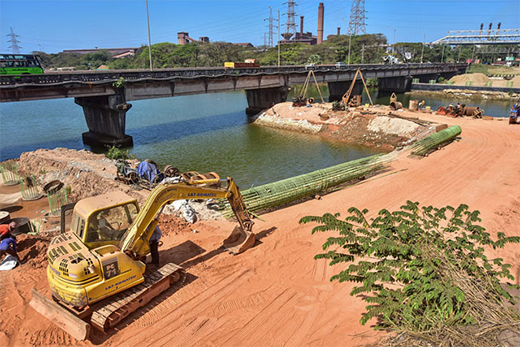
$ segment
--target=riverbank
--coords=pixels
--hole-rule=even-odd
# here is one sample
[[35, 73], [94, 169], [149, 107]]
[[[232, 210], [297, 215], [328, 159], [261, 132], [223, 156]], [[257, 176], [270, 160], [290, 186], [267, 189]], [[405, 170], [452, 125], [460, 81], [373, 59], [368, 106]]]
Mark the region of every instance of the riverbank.
[[520, 93], [501, 91], [490, 90], [490, 87], [465, 87], [461, 86], [445, 85], [413, 84], [411, 91], [406, 93], [407, 94], [419, 97], [422, 96], [439, 96], [444, 98], [457, 99], [494, 100], [508, 101], [513, 103], [520, 102]]
[[[415, 118], [420, 122], [461, 126], [462, 132], [458, 140], [421, 159], [400, 155], [389, 167], [387, 172], [315, 199], [265, 214], [255, 221], [254, 228], [258, 241], [256, 246], [234, 258], [218, 249], [222, 241], [235, 225], [227, 221], [199, 221], [191, 226], [174, 221], [160, 224], [165, 232], [161, 249], [161, 262], [175, 262], [186, 268], [191, 280], [177, 292], [169, 291], [142, 310], [133, 314], [122, 324], [104, 336], [95, 332], [92, 341], [79, 343], [28, 307], [33, 287], [50, 296], [45, 273], [45, 247], [37, 248], [45, 238], [24, 245], [21, 256], [39, 260], [0, 274], [1, 286], [0, 345], [30, 346], [37, 345], [53, 346], [64, 345], [90, 346], [102, 344], [106, 346], [154, 346], [172, 343], [185, 346], [285, 345], [290, 346], [354, 346], [373, 345], [386, 334], [370, 329], [371, 322], [364, 326], [358, 322], [366, 304], [359, 298], [348, 295], [354, 284], [330, 282], [329, 278], [341, 268], [328, 266], [326, 260], [315, 260], [313, 256], [323, 251], [321, 246], [331, 234], [311, 234], [314, 224], [301, 225], [297, 222], [304, 216], [338, 212], [345, 217], [349, 207], [367, 208], [373, 217], [381, 209], [396, 210], [408, 200], [438, 207], [463, 204], [481, 212], [482, 224], [493, 237], [499, 232], [520, 237], [520, 160], [517, 153], [520, 146], [519, 127], [510, 125], [505, 121], [439, 116], [432, 113], [409, 113], [402, 111], [398, 114]], [[500, 256], [508, 263], [513, 264], [512, 273], [518, 275], [520, 251], [515, 245], [488, 252], [490, 257]], [[309, 123], [318, 123], [315, 116], [310, 116]], [[24, 206], [17, 213], [24, 214]]]
[[[443, 83], [430, 84], [424, 83], [416, 83], [412, 84], [410, 94], [431, 96], [432, 95], [455, 99], [502, 100], [516, 102], [520, 101], [520, 76], [509, 76], [512, 78], [507, 79], [500, 77], [489, 77], [482, 73], [466, 73], [466, 74], [454, 76], [450, 80]], [[518, 71], [513, 70], [515, 73], [520, 72], [520, 68]]]

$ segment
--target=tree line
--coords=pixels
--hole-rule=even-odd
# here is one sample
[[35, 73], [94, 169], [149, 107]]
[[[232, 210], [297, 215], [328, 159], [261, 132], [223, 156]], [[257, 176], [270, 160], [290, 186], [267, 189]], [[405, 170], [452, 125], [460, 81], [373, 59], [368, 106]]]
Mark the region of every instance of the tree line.
[[[354, 36], [340, 35], [331, 37], [320, 45], [290, 44], [280, 45], [280, 65], [301, 65], [310, 62], [318, 64], [333, 64], [337, 62], [360, 64], [382, 63], [385, 56], [391, 55], [403, 62], [417, 63], [424, 62], [451, 62], [479, 58], [491, 62], [499, 56], [479, 51], [475, 54], [475, 48], [471, 46], [452, 47], [447, 45], [426, 46], [421, 43], [413, 43], [404, 42], [388, 45], [386, 37], [382, 34], [367, 34]], [[256, 47], [245, 47], [225, 42], [203, 43], [189, 43], [182, 45], [166, 42], [151, 45], [153, 68], [193, 67], [221, 67], [226, 62], [242, 62], [246, 59], [257, 59], [262, 66], [273, 66], [278, 64], [278, 48], [262, 46]], [[42, 52], [34, 52], [40, 55], [44, 68], [73, 67], [79, 70], [94, 70], [105, 64], [110, 69], [145, 69], [150, 66], [148, 46], [141, 46], [134, 56], [115, 59], [108, 50], [101, 50], [83, 55], [70, 53], [49, 54]], [[494, 46], [490, 46], [487, 51], [492, 52]]]

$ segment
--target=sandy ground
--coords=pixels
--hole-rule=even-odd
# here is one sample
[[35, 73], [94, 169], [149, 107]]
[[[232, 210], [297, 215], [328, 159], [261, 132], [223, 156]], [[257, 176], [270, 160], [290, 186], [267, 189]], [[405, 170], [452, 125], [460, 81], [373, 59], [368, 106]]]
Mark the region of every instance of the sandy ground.
[[[308, 215], [320, 215], [327, 212], [340, 212], [344, 217], [349, 207], [367, 208], [374, 214], [382, 208], [397, 209], [408, 200], [417, 201], [424, 205], [446, 206], [464, 203], [474, 210], [480, 210], [484, 225], [492, 235], [502, 231], [509, 235], [520, 235], [520, 126], [509, 126], [506, 121], [454, 118], [416, 113], [415, 117], [449, 125], [458, 124], [463, 128], [460, 139], [422, 159], [403, 157], [392, 163], [391, 171], [314, 200], [262, 215], [263, 221], [257, 219], [254, 229], [258, 240], [254, 248], [234, 257], [218, 248], [234, 225], [226, 221], [209, 221], [186, 224], [170, 216], [160, 222], [166, 230], [161, 255], [161, 262], [173, 261], [185, 267], [189, 275], [186, 284], [176, 292], [169, 291], [157, 298], [143, 310], [138, 311], [106, 335], [95, 333], [91, 341], [79, 343], [28, 307], [33, 287], [49, 296], [45, 272], [45, 251], [27, 243], [22, 251], [22, 259], [42, 259], [26, 263], [10, 272], [0, 274], [0, 346], [104, 345], [109, 346], [351, 346], [372, 345], [386, 333], [374, 333], [368, 324], [364, 327], [358, 322], [365, 305], [361, 298], [349, 296], [352, 284], [331, 283], [329, 279], [338, 269], [331, 268], [325, 261], [312, 259], [328, 235], [311, 235], [312, 225], [298, 225], [299, 218]], [[518, 246], [510, 246], [495, 253], [514, 265], [513, 271], [518, 274], [520, 254]]]
[[496, 87], [508, 87], [508, 82], [512, 82], [512, 87], [516, 88], [520, 88], [520, 76], [516, 76], [509, 81], [499, 77], [495, 77], [491, 78], [481, 73], [472, 73], [470, 74], [458, 75], [453, 77], [449, 80], [455, 84], [453, 85], [464, 85], [468, 82], [472, 82], [472, 85], [477, 86], [486, 86], [486, 82], [492, 82], [491, 86]]

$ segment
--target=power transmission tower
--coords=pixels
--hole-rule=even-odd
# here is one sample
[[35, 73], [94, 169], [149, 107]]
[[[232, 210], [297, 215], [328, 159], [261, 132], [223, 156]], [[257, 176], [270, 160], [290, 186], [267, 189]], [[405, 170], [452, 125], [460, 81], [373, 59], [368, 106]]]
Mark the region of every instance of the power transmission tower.
[[349, 23], [349, 27], [348, 32], [349, 36], [354, 35], [366, 34], [365, 21], [366, 17], [365, 16], [365, 0], [353, 0], [352, 2], [350, 18]]
[[12, 52], [15, 54], [21, 53], [20, 52], [20, 50], [22, 47], [18, 45], [21, 42], [15, 38], [19, 36], [20, 35], [16, 35], [11, 26], [10, 31], [11, 31], [10, 34], [5, 35], [11, 38], [7, 41], [11, 43], [11, 44], [12, 45], [7, 48], [12, 48]]
[[273, 21], [277, 20], [273, 18], [272, 11], [272, 7], [270, 7], [270, 14], [269, 18], [263, 20], [265, 21], [267, 20], [269, 24], [268, 25], [269, 30], [268, 39], [268, 45], [269, 47], [273, 47], [274, 46], [273, 41], [273, 27], [274, 29]]
[[288, 10], [286, 14], [287, 15], [286, 32], [281, 35], [283, 36], [285, 40], [289, 40], [296, 32], [295, 16], [296, 16], [295, 10], [295, 6], [297, 6], [296, 2], [292, 0], [290, 0], [282, 4], [287, 4], [288, 6]]

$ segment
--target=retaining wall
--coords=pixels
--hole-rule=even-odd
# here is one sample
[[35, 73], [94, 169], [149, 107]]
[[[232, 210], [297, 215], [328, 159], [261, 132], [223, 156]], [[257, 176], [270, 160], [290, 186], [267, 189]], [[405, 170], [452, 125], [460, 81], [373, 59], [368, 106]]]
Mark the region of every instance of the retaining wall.
[[512, 90], [515, 93], [520, 93], [520, 88], [506, 87], [496, 87], [474, 86], [457, 85], [439, 84], [417, 83], [412, 83], [411, 87], [411, 91], [417, 90], [428, 91], [442, 91], [447, 89], [460, 90], [468, 90], [484, 92], [502, 92], [507, 93]]

